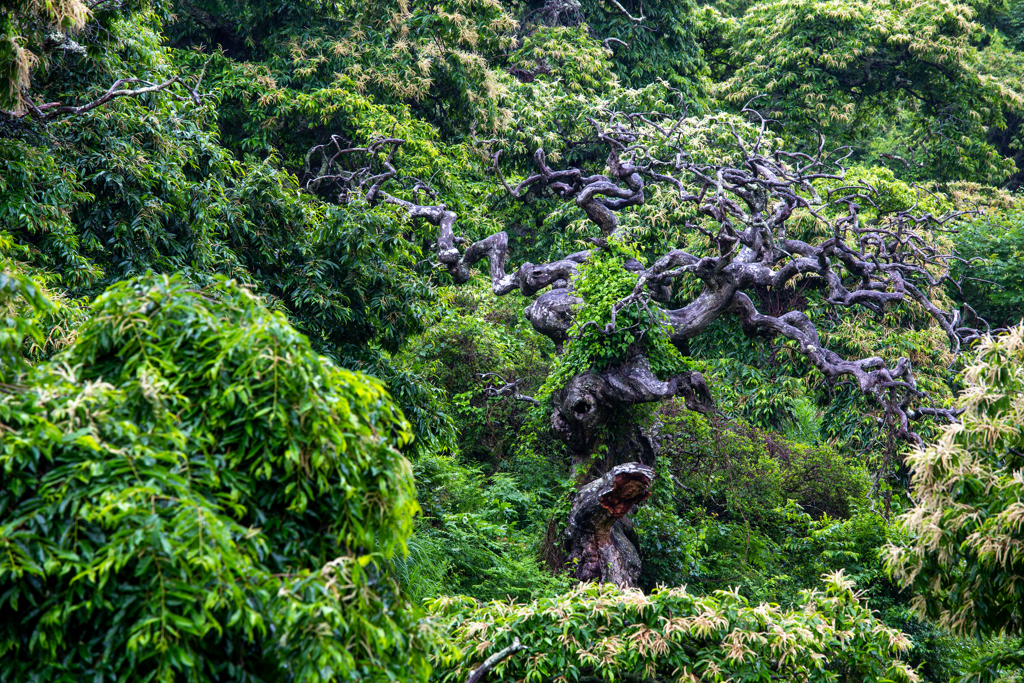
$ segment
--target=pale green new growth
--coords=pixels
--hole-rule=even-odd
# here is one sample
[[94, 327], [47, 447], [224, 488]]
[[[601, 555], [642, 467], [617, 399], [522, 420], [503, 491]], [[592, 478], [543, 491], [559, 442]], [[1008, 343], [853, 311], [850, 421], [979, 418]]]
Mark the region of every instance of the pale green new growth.
[[1020, 635], [1024, 626], [1024, 327], [1017, 327], [1004, 336], [986, 339], [964, 375], [968, 386], [961, 399], [964, 411], [959, 424], [948, 425], [934, 444], [908, 455], [908, 464], [914, 468], [913, 491], [919, 504], [899, 518], [908, 541], [888, 547], [887, 565], [902, 584], [915, 590], [914, 604], [921, 616], [937, 619], [944, 626], [963, 633]]

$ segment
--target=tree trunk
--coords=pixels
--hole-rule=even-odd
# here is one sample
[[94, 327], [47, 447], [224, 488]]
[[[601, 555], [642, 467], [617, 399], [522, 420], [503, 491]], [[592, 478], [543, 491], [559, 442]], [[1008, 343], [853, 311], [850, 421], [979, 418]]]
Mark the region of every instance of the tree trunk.
[[[602, 435], [613, 460], [608, 466], [629, 462], [641, 462], [653, 467], [657, 449], [651, 439], [636, 425], [623, 418], [627, 409], [640, 403], [657, 402], [676, 396], [683, 397], [689, 409], [704, 413], [710, 412], [715, 405], [701, 373], [685, 372], [662, 381], [654, 375], [645, 356], [638, 356], [625, 363], [598, 373], [588, 372], [573, 377], [562, 390], [556, 391], [553, 397], [552, 432], [567, 444], [575, 463], [589, 459]], [[598, 474], [603, 474], [609, 467], [603, 467]]]
[[655, 474], [652, 467], [638, 463], [625, 463], [614, 467], [603, 476], [578, 490], [574, 497], [565, 532], [568, 561], [573, 577], [582, 581], [594, 581], [628, 587], [636, 586], [641, 572], [641, 563], [637, 549], [627, 536], [622, 517], [636, 512], [637, 508], [649, 495]]
[[587, 372], [576, 376], [553, 395], [552, 432], [567, 444], [578, 481], [583, 485], [575, 495], [564, 534], [560, 538], [556, 531], [559, 520], [553, 520], [546, 542], [545, 557], [552, 569], [568, 569], [575, 578], [584, 581], [610, 582], [622, 586], [636, 586], [641, 570], [641, 560], [636, 547], [629, 537], [632, 528], [625, 516], [633, 513], [648, 495], [654, 478], [658, 447], [656, 439], [630, 417], [629, 408], [640, 403], [654, 402], [675, 396], [682, 396], [690, 409], [706, 413], [713, 409], [713, 400], [700, 373], [685, 372], [663, 381], [654, 375], [645, 356], [637, 356], [626, 363], [600, 372]]

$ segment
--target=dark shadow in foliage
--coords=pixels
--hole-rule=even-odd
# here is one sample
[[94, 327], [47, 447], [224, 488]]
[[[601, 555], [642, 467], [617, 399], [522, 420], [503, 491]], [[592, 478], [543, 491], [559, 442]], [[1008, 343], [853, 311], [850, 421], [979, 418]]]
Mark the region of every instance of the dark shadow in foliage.
[[966, 224], [955, 237], [958, 255], [971, 263], [957, 261], [952, 268], [959, 287], [949, 284], [946, 289], [952, 297], [969, 305], [994, 328], [1018, 325], [1024, 317], [1024, 270], [1020, 267], [1024, 256], [1024, 210], [1015, 207], [1004, 211], [993, 211]]
[[698, 505], [722, 515], [754, 521], [766, 512], [784, 504], [786, 500], [794, 500], [816, 518], [826, 515], [837, 518], [844, 518], [850, 515], [850, 501], [864, 495], [867, 474], [856, 460], [842, 455], [827, 446], [809, 446], [788, 441], [778, 434], [753, 427], [739, 420], [727, 420], [719, 416], [704, 416], [686, 410], [679, 400], [661, 405], [658, 415], [663, 458], [668, 464], [670, 476], [679, 490], [677, 495], [691, 505]]

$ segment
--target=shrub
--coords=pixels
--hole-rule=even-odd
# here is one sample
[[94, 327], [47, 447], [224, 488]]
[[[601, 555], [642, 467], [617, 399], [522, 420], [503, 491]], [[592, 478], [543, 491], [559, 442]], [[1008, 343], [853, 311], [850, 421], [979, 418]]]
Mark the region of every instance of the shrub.
[[409, 440], [408, 426], [378, 381], [340, 368], [312, 352], [308, 340], [239, 285], [221, 279], [201, 291], [176, 278], [149, 276], [116, 284], [98, 298], [74, 342], [51, 361], [8, 379], [0, 398], [0, 539], [0, 678], [6, 681], [134, 680], [244, 681], [420, 679], [428, 670], [413, 610], [375, 564], [404, 549], [416, 508], [411, 467], [397, 448]]
[[528, 650], [499, 662], [491, 675], [499, 680], [652, 680], [760, 682], [778, 676], [780, 680], [829, 681], [917, 681], [916, 674], [896, 657], [911, 644], [904, 635], [878, 622], [870, 610], [859, 603], [850, 582], [840, 572], [824, 577], [824, 590], [804, 591], [800, 605], [790, 611], [771, 604], [752, 606], [736, 592], [722, 591], [698, 598], [682, 588], [659, 589], [649, 594], [607, 585], [583, 584], [569, 593], [524, 604], [492, 603], [482, 605], [464, 598], [440, 598], [429, 605], [439, 627], [451, 634], [451, 645], [434, 657], [440, 681], [463, 681], [482, 661], [518, 641]]

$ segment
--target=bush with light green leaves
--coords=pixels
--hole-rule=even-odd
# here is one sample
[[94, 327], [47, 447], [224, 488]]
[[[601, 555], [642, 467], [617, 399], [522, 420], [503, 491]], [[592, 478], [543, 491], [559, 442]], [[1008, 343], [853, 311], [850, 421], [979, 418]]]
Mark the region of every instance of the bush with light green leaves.
[[[887, 565], [898, 581], [916, 593], [913, 603], [920, 614], [957, 633], [985, 636], [1002, 635], [1020, 638], [1024, 633], [1024, 328], [1018, 327], [1003, 336], [985, 340], [974, 361], [965, 371], [967, 388], [961, 400], [964, 412], [959, 423], [946, 426], [936, 442], [909, 455], [907, 462], [914, 471], [912, 485], [919, 504], [898, 520], [906, 539], [887, 548]], [[1014, 652], [1002, 653], [1019, 668], [1024, 662], [1024, 643]], [[983, 669], [998, 668], [999, 654]]]
[[752, 606], [738, 592], [720, 591], [699, 598], [682, 588], [657, 589], [649, 595], [608, 585], [584, 584], [566, 594], [522, 604], [495, 602], [481, 605], [467, 598], [440, 598], [430, 603], [434, 618], [451, 636], [450, 647], [435, 654], [435, 674], [445, 683], [465, 680], [471, 671], [518, 640], [527, 650], [512, 654], [494, 667], [490, 680], [544, 682], [646, 680], [752, 683], [774, 680], [831, 681], [887, 681], [907, 683], [918, 680], [917, 674], [898, 657], [911, 645], [905, 635], [880, 623], [869, 609], [858, 601], [851, 582], [840, 572], [825, 576], [823, 590], [804, 591], [801, 603], [789, 611], [771, 603]]
[[[179, 279], [152, 275], [116, 284], [97, 299], [73, 343], [48, 362], [4, 371], [0, 394], [0, 678], [5, 681], [246, 681], [419, 680], [429, 672], [415, 611], [377, 564], [403, 551], [417, 510], [411, 466], [398, 449], [410, 439], [408, 425], [378, 380], [340, 368], [312, 351], [307, 339], [240, 285], [221, 279], [200, 290]], [[2, 327], [5, 353], [20, 347], [33, 322], [8, 318]], [[9, 272], [0, 284], [0, 297], [31, 296], [30, 279]]]

